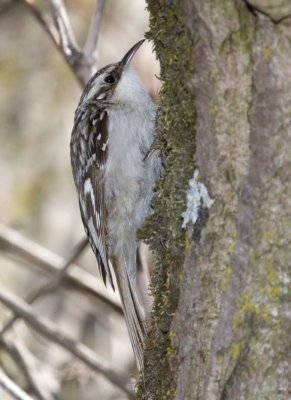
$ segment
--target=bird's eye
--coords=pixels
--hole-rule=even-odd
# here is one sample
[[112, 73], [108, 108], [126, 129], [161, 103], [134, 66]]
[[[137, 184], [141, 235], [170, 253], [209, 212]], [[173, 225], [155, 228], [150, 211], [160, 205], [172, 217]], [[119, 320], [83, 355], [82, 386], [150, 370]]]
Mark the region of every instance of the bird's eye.
[[104, 82], [111, 84], [115, 82], [115, 78], [114, 76], [110, 74], [111, 75], [107, 75], [104, 79]]

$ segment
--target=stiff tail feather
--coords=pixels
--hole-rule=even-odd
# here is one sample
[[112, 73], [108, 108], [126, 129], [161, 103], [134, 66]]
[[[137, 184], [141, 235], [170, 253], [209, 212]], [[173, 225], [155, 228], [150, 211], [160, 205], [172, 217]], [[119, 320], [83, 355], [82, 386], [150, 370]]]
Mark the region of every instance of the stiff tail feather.
[[129, 279], [127, 272], [126, 264], [122, 256], [114, 256], [112, 259], [112, 264], [115, 272], [117, 284], [123, 308], [126, 323], [131, 343], [136, 360], [139, 371], [143, 371], [143, 359], [144, 341], [146, 333], [146, 329], [142, 311], [136, 295], [135, 289]]

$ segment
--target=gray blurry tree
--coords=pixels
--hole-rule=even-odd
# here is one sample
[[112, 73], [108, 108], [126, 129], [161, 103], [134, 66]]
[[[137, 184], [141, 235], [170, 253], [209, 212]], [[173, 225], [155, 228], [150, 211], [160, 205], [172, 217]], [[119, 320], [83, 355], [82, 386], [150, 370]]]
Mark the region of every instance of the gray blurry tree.
[[[291, 1], [263, 0], [187, 0], [183, 1], [159, 0], [147, 0], [151, 18], [151, 26], [148, 37], [154, 41], [156, 52], [161, 64], [161, 79], [163, 83], [158, 129], [167, 151], [167, 164], [166, 171], [158, 186], [154, 204], [154, 213], [142, 233], [157, 254], [157, 262], [153, 272], [152, 290], [154, 297], [152, 328], [148, 338], [145, 356], [145, 383], [140, 383], [138, 399], [221, 400], [290, 399], [290, 291], [291, 203]], [[198, 211], [198, 219], [182, 228], [182, 214], [186, 209], [186, 190], [195, 170], [199, 171], [191, 182], [192, 189], [188, 196], [188, 216], [193, 218]], [[205, 201], [206, 188], [215, 202]], [[199, 200], [199, 195], [204, 195], [204, 202]]]

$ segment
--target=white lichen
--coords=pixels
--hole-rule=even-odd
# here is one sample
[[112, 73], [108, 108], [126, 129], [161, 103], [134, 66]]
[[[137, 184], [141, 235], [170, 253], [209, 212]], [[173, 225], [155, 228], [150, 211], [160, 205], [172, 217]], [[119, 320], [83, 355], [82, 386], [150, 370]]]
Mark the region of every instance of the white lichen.
[[194, 225], [198, 219], [199, 213], [200, 208], [210, 208], [214, 202], [209, 195], [208, 191], [205, 185], [198, 180], [199, 175], [199, 171], [197, 168], [194, 172], [193, 178], [189, 182], [189, 188], [187, 191], [187, 207], [186, 211], [182, 213], [183, 221], [182, 228], [186, 228], [187, 223], [191, 221]]

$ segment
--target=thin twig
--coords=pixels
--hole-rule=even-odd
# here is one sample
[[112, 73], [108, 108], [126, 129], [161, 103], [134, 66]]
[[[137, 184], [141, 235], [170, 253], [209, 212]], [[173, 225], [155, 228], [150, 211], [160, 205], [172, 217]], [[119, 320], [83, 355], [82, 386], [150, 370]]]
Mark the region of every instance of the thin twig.
[[101, 23], [101, 21], [104, 9], [105, 4], [105, 0], [96, 0], [96, 2], [94, 14], [92, 18], [90, 27], [84, 48], [83, 54], [84, 54], [85, 59], [89, 61], [93, 64], [96, 64], [97, 60], [97, 43], [99, 35]]
[[59, 34], [55, 27], [49, 20], [47, 16], [40, 11], [40, 10], [35, 4], [33, 0], [21, 0], [21, 2], [25, 5], [38, 21], [40, 24], [48, 34], [51, 39], [58, 50], [60, 50], [60, 39]]
[[31, 360], [28, 359], [27, 354], [28, 350], [21, 344], [17, 338], [13, 340], [13, 344], [9, 342], [6, 338], [2, 337], [0, 339], [0, 343], [7, 352], [13, 359], [16, 365], [20, 368], [32, 390], [35, 394], [39, 400], [53, 400], [53, 396], [48, 392], [44, 389], [44, 385], [38, 382], [33, 366], [31, 364]]
[[[83, 238], [77, 245], [73, 250], [71, 255], [69, 257], [60, 268], [53, 276], [50, 280], [33, 291], [29, 294], [26, 300], [27, 304], [32, 304], [36, 300], [41, 297], [47, 294], [59, 286], [62, 281], [65, 277], [67, 273], [68, 269], [76, 259], [80, 256], [81, 252], [85, 249], [88, 243], [87, 238]], [[14, 316], [5, 323], [0, 332], [0, 337], [9, 329], [18, 318]]]
[[[100, 30], [100, 22], [103, 12], [104, 4], [104, 0], [100, 0], [100, 4], [97, 4], [92, 24], [86, 44], [86, 52], [81, 51], [78, 47], [63, 1], [64, 0], [49, 0], [53, 11], [53, 16], [55, 23], [55, 27], [50, 23], [46, 15], [44, 15], [36, 5], [33, 0], [21, 0], [24, 5], [31, 11], [41, 25], [49, 35], [58, 50], [62, 55], [83, 88], [96, 70], [96, 54], [95, 50], [97, 46], [97, 42]], [[89, 49], [92, 49], [92, 54], [89, 53]]]
[[76, 41], [67, 13], [65, 6], [62, 0], [49, 0], [52, 8], [53, 17], [58, 33], [59, 31], [61, 48], [68, 59], [74, 54], [80, 51], [77, 45]]
[[9, 378], [0, 367], [0, 386], [8, 392], [14, 399], [19, 400], [34, 400], [33, 398], [26, 393]]
[[0, 301], [13, 311], [17, 316], [22, 318], [38, 331], [54, 342], [58, 344], [67, 350], [77, 358], [82, 361], [92, 369], [104, 377], [124, 392], [130, 399], [134, 398], [133, 392], [126, 387], [127, 378], [108, 367], [106, 367], [104, 362], [99, 360], [97, 356], [93, 351], [83, 344], [71, 338], [64, 334], [48, 319], [42, 316], [38, 316], [31, 307], [21, 299], [4, 288], [0, 286]]
[[[34, 265], [43, 272], [47, 274], [55, 273], [61, 269], [67, 261], [66, 260], [40, 245], [26, 238], [11, 228], [0, 222], [0, 250], [4, 251], [12, 256], [27, 262], [29, 266]], [[108, 305], [116, 312], [122, 315], [122, 308], [118, 297], [105, 288], [104, 284], [90, 273], [82, 269], [75, 264], [72, 264], [69, 269], [65, 278], [65, 282], [94, 296]]]
[[28, 382], [34, 392], [37, 396], [39, 400], [53, 400], [54, 398], [53, 394], [47, 390], [47, 386], [40, 380], [40, 376], [37, 375], [35, 366], [33, 365], [33, 361], [32, 357], [24, 343], [20, 342], [19, 338], [14, 338], [13, 342], [15, 350], [15, 354], [17, 355], [19, 360], [19, 364], [22, 370], [25, 371]]
[[30, 294], [27, 300], [28, 303], [30, 304], [40, 297], [52, 291], [57, 287], [58, 287], [63, 280], [66, 276], [69, 268], [78, 258], [81, 254], [86, 248], [88, 244], [88, 240], [85, 236], [73, 249], [70, 256], [64, 261], [63, 265], [61, 265], [59, 269], [48, 282], [43, 285]]
[[82, 54], [77, 48], [73, 46], [73, 40], [72, 38], [65, 40], [64, 36], [66, 31], [64, 28], [64, 25], [59, 25], [55, 26], [49, 21], [48, 16], [41, 12], [41, 11], [36, 5], [33, 0], [20, 0], [34, 16], [43, 28], [48, 34], [56, 48], [61, 54], [82, 87], [84, 87], [92, 75], [93, 72], [91, 70], [85, 63], [82, 63]]
[[[48, 19], [47, 15], [43, 14], [40, 10], [35, 4], [33, 0], [20, 0], [34, 16], [38, 21], [45, 31], [47, 32], [53, 43], [71, 69], [73, 73], [82, 87], [84, 87], [90, 78], [92, 74], [91, 70], [85, 65], [83, 68], [82, 63], [82, 53], [71, 47], [71, 53], [67, 51], [67, 54], [63, 48], [64, 44], [61, 40], [61, 33], [57, 29]], [[64, 42], [64, 37], [62, 39]]]

